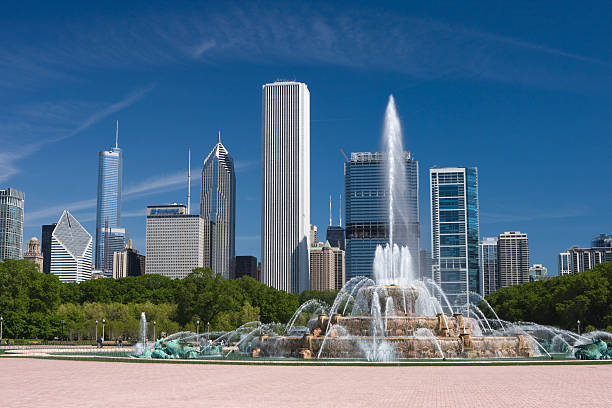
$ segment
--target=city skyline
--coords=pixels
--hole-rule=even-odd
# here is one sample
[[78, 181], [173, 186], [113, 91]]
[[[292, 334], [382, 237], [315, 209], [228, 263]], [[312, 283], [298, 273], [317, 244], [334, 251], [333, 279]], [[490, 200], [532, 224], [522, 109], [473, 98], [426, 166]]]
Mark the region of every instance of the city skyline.
[[[278, 78], [295, 78], [308, 84], [312, 94], [312, 176], [311, 222], [323, 229], [327, 222], [329, 193], [335, 196], [343, 190], [341, 148], [346, 152], [379, 151], [383, 112], [388, 94], [394, 93], [406, 134], [404, 142], [420, 162], [421, 196], [421, 241], [425, 249], [429, 246], [429, 218], [427, 189], [428, 169], [437, 166], [477, 166], [480, 174], [481, 236], [495, 236], [503, 231], [520, 230], [529, 233], [531, 258], [554, 272], [558, 253], [574, 244], [584, 247], [600, 232], [610, 232], [610, 192], [599, 188], [590, 174], [606, 174], [605, 157], [612, 150], [608, 112], [610, 48], [586, 39], [610, 37], [582, 9], [556, 10], [532, 31], [526, 32], [518, 27], [533, 27], [517, 5], [514, 23], [510, 24], [496, 11], [484, 6], [476, 13], [486, 19], [478, 21], [455, 8], [452, 17], [435, 8], [417, 9], [386, 5], [373, 17], [383, 29], [365, 28], [357, 14], [368, 10], [344, 11], [341, 6], [318, 10], [316, 6], [288, 12], [286, 21], [276, 21], [256, 8], [239, 8], [246, 15], [282, 26], [304, 19], [320, 21], [333, 40], [347, 34], [338, 22], [348, 17], [364, 35], [363, 47], [381, 42], [389, 46], [371, 59], [355, 59], [357, 44], [350, 41], [327, 46], [312, 24], [293, 24], [304, 35], [293, 37], [295, 49], [285, 47], [262, 27], [239, 24], [230, 32], [248, 45], [250, 29], [265, 33], [260, 55], [245, 53], [246, 47], [226, 46], [227, 40], [218, 34], [197, 30], [195, 37], [165, 36], [177, 40], [166, 54], [160, 52], [161, 36], [128, 37], [144, 54], [129, 55], [113, 35], [105, 39], [107, 47], [97, 48], [88, 38], [100, 38], [111, 19], [120, 34], [133, 24], [144, 29], [146, 20], [129, 21], [100, 10], [94, 13], [75, 9], [70, 23], [53, 12], [37, 14], [25, 21], [15, 10], [6, 9], [2, 31], [13, 46], [6, 51], [24, 64], [2, 67], [2, 99], [7, 119], [0, 135], [7, 148], [2, 154], [0, 184], [26, 192], [24, 240], [40, 235], [40, 225], [56, 222], [64, 208], [70, 209], [92, 235], [95, 230], [96, 163], [94, 154], [109, 143], [117, 119], [121, 120], [125, 172], [122, 221], [130, 231], [136, 248], [144, 250], [145, 210], [148, 204], [185, 202], [185, 153], [190, 145], [195, 158], [205, 156], [218, 128], [224, 128], [224, 142], [236, 160], [237, 186], [236, 255], [259, 255], [260, 161], [260, 85]], [[214, 9], [209, 14], [179, 3], [170, 21], [171, 31], [189, 15], [213, 29], [225, 27], [223, 17], [233, 17], [237, 11]], [[42, 37], [35, 29], [26, 42], [18, 33], [40, 22], [54, 22]], [[570, 185], [580, 185], [593, 193], [588, 201], [584, 197], [560, 195]], [[410, 52], [393, 45], [409, 38], [420, 38]], [[510, 172], [503, 164], [518, 161], [524, 164]], [[549, 9], [529, 10], [533, 15], [549, 16]], [[526, 191], [538, 191], [537, 201], [521, 195]], [[53, 170], [54, 183], [46, 183], [49, 168]], [[590, 144], [575, 143], [586, 134]], [[150, 8], [152, 19], [164, 14]], [[383, 35], [395, 28], [396, 38]], [[70, 53], [81, 49], [77, 62]], [[192, 196], [198, 197], [197, 181]], [[431, 41], [438, 47], [424, 47]], [[116, 49], [111, 56], [104, 49]]]

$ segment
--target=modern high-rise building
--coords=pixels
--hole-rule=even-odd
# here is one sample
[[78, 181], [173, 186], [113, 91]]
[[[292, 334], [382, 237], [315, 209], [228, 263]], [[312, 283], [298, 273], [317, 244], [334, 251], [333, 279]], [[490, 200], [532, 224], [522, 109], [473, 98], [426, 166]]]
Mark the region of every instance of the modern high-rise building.
[[145, 274], [146, 262], [145, 256], [138, 253], [136, 249], [132, 248], [131, 241], [130, 239], [124, 250], [114, 252], [113, 257], [113, 271], [112, 278], [117, 279], [132, 276], [140, 276]]
[[544, 280], [547, 275], [547, 268], [541, 264], [532, 264], [534, 265], [529, 268], [529, 280], [532, 281]]
[[329, 225], [326, 232], [326, 241], [328, 241], [332, 247], [338, 247], [344, 251], [346, 247], [345, 242], [345, 230], [342, 226], [342, 205], [341, 196], [340, 194], [339, 217], [339, 225], [333, 225], [332, 220], [332, 201], [330, 195], [330, 206]]
[[253, 256], [236, 256], [235, 270], [234, 273], [235, 273], [234, 278], [238, 279], [243, 276], [249, 276], [253, 278], [253, 279], [257, 279], [257, 258]]
[[55, 228], [57, 224], [54, 223], [49, 225], [42, 225], [41, 244], [41, 248], [43, 256], [43, 271], [46, 275], [50, 273], [51, 261], [51, 255], [52, 235]]
[[423, 279], [427, 279], [427, 278], [431, 279], [432, 275], [432, 262], [431, 251], [422, 249], [420, 251], [420, 278]]
[[568, 275], [572, 273], [571, 268], [571, 255], [569, 251], [567, 251], [558, 254], [558, 274], [559, 276]]
[[498, 263], [498, 237], [486, 237], [481, 240], [479, 250], [479, 263], [481, 274], [483, 281], [484, 291], [483, 296], [490, 295], [499, 289], [499, 280], [500, 282]]
[[81, 282], [91, 278], [93, 266], [92, 261], [92, 237], [85, 229], [68, 211], [64, 211], [56, 225], [52, 235], [50, 269], [50, 273], [54, 274], [63, 282]]
[[482, 295], [484, 291], [483, 280], [479, 267], [479, 212], [478, 189], [478, 172], [476, 167], [451, 167], [447, 168], [430, 168], [431, 204], [431, 237], [433, 278], [441, 287], [454, 307], [469, 308], [469, 292], [474, 292]]
[[22, 255], [23, 231], [24, 209], [24, 202], [25, 196], [24, 192], [11, 188], [0, 189], [0, 261], [7, 259], [21, 259]]
[[[598, 264], [606, 262], [612, 262], [612, 247], [581, 248], [573, 246], [564, 254], [567, 254], [569, 259], [569, 273], [576, 274], [592, 269]], [[564, 253], [559, 255], [561, 257]]]
[[315, 225], [310, 225], [309, 230], [309, 242], [311, 247], [316, 245], [318, 242], [318, 227]]
[[202, 173], [200, 211], [206, 225], [211, 231], [210, 253], [211, 267], [215, 273], [220, 274], [228, 280], [232, 274], [235, 258], [236, 183], [233, 160], [227, 150], [221, 142], [221, 137], [219, 131], [219, 141], [204, 161]]
[[345, 229], [341, 226], [335, 226], [331, 225], [327, 227], [326, 236], [326, 241], [328, 241], [332, 247], [337, 247], [343, 250], [346, 248], [345, 243]]
[[297, 82], [275, 82], [262, 86], [262, 197], [261, 258], [263, 283], [281, 290], [292, 292], [299, 292], [309, 288], [309, 237], [310, 215], [310, 95], [306, 84]]
[[598, 236], [594, 237], [591, 241], [591, 248], [599, 248], [612, 247], [612, 236], [608, 234], [599, 234]]
[[122, 177], [122, 152], [118, 145], [118, 126], [117, 124], [116, 142], [114, 147], [99, 152], [98, 178], [95, 247], [95, 268], [104, 271], [105, 276], [112, 276], [113, 251], [117, 250], [121, 251], [127, 245], [125, 230], [120, 228]]
[[521, 284], [529, 281], [529, 270], [530, 266], [529, 259], [528, 235], [517, 231], [511, 231], [498, 235], [498, 259], [500, 282], [500, 288]]
[[[373, 277], [373, 266], [375, 250], [378, 245], [386, 245], [389, 241], [389, 197], [386, 179], [386, 169], [385, 154], [378, 152], [351, 153], [350, 160], [344, 164], [345, 186], [346, 267], [346, 281], [358, 276]], [[418, 163], [407, 150], [404, 154], [406, 188], [404, 197], [395, 197], [397, 201], [396, 205], [405, 209], [408, 222], [398, 220], [394, 228], [394, 244], [409, 247], [415, 271], [419, 272], [420, 228], [419, 224], [418, 173]]]
[[208, 235], [210, 230], [206, 229], [204, 219], [199, 215], [187, 214], [187, 206], [174, 204], [163, 206], [148, 206], [146, 222], [146, 259], [145, 268], [146, 274], [159, 274], [175, 279], [183, 279], [196, 268], [211, 266], [205, 264], [205, 242], [210, 242]]
[[24, 259], [28, 259], [37, 264], [39, 268], [41, 273], [43, 272], [43, 256], [41, 252], [41, 245], [39, 241], [36, 237], [32, 237], [28, 243], [28, 249], [24, 255]]
[[310, 248], [310, 290], [340, 290], [345, 282], [345, 255], [344, 251], [336, 247], [332, 247], [328, 241], [324, 244], [320, 242]]

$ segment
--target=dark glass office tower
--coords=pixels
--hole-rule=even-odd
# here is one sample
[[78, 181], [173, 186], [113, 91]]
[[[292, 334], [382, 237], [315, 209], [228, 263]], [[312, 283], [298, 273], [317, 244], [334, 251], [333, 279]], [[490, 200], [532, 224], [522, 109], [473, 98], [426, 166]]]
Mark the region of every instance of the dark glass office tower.
[[43, 255], [43, 272], [49, 275], [51, 266], [51, 252], [52, 234], [57, 224], [55, 223], [48, 225], [42, 225], [41, 242], [41, 251]]
[[[389, 201], [385, 167], [384, 154], [379, 152], [363, 152], [361, 153], [352, 153], [349, 161], [345, 163], [345, 203], [346, 235], [346, 281], [357, 276], [373, 277], [373, 264], [376, 245], [386, 245], [389, 241]], [[410, 153], [406, 151], [404, 156], [405, 160], [405, 179], [407, 184], [404, 197], [398, 197], [398, 205], [406, 209], [409, 221], [405, 224], [397, 222], [394, 228], [394, 243], [400, 246], [406, 246], [410, 249], [418, 275], [419, 265], [419, 245], [420, 237], [418, 195], [418, 162], [412, 159]]]
[[327, 229], [326, 235], [326, 239], [332, 247], [337, 247], [345, 251], [345, 229], [340, 226], [333, 226], [329, 225]]

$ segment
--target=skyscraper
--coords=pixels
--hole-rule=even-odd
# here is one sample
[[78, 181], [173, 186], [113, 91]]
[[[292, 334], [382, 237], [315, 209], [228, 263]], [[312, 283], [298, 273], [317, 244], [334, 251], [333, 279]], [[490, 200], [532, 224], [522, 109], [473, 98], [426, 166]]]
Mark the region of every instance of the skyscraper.
[[434, 280], [439, 284], [453, 306], [464, 307], [469, 307], [469, 291], [483, 294], [483, 281], [479, 267], [479, 215], [478, 192], [478, 173], [476, 167], [453, 167], [449, 168], [430, 168], [431, 204], [432, 267]]
[[12, 188], [0, 189], [0, 261], [7, 259], [21, 259], [22, 255], [23, 229], [24, 209], [24, 200], [25, 196], [23, 192]]
[[81, 282], [91, 278], [92, 270], [92, 237], [84, 228], [68, 211], [64, 211], [56, 225], [52, 235], [50, 273], [57, 275], [61, 282]]
[[257, 258], [253, 256], [236, 256], [236, 261], [234, 273], [233, 277], [237, 279], [244, 276], [249, 276], [253, 278], [253, 279], [257, 279]]
[[499, 235], [498, 240], [498, 260], [500, 281], [499, 288], [516, 285], [523, 283], [529, 282], [529, 251], [527, 234], [516, 231], [510, 231]]
[[115, 279], [123, 278], [129, 276], [140, 276], [145, 274], [145, 270], [146, 260], [144, 255], [139, 254], [137, 250], [132, 247], [130, 239], [128, 245], [121, 251], [114, 252], [113, 257], [113, 273], [112, 277]]
[[339, 215], [339, 225], [333, 225], [332, 220], [332, 201], [330, 195], [330, 206], [329, 225], [326, 232], [326, 239], [332, 247], [338, 247], [344, 251], [346, 247], [345, 244], [345, 230], [342, 226], [342, 205], [341, 194], [340, 197], [340, 202], [338, 211]]
[[148, 206], [146, 222], [146, 257], [145, 268], [146, 274], [159, 274], [175, 279], [182, 279], [191, 273], [193, 269], [210, 266], [205, 263], [205, 246], [209, 239], [206, 235], [211, 231], [205, 228], [204, 219], [199, 215], [187, 214], [187, 206], [174, 204], [162, 206]]
[[608, 234], [604, 234], [602, 233], [595, 237], [591, 240], [591, 248], [597, 248], [612, 247], [612, 236]]
[[496, 237], [485, 237], [480, 243], [480, 249], [479, 254], [480, 260], [479, 264], [482, 278], [483, 278], [484, 291], [483, 296], [484, 296], [494, 293], [499, 287], [498, 248], [497, 250], [498, 238]]
[[51, 257], [52, 235], [54, 230], [57, 224], [54, 223], [49, 225], [42, 225], [41, 244], [41, 248], [43, 256], [43, 271], [46, 275], [50, 273], [51, 261]]
[[[350, 160], [344, 164], [345, 184], [346, 261], [346, 280], [359, 276], [372, 277], [375, 250], [377, 245], [386, 245], [389, 241], [389, 204], [388, 186], [386, 182], [386, 166], [384, 153], [376, 152], [351, 153]], [[396, 245], [408, 247], [413, 258], [415, 274], [419, 274], [420, 238], [418, 193], [418, 162], [411, 158], [410, 152], [404, 151], [406, 189], [404, 197], [396, 197], [397, 201], [396, 205], [406, 209], [409, 221], [406, 225], [395, 225], [393, 241]]]
[[98, 181], [97, 200], [96, 223], [95, 256], [95, 269], [103, 270], [106, 276], [112, 276], [113, 250], [122, 250], [126, 243], [126, 231], [120, 227], [122, 176], [122, 152], [118, 145], [118, 123], [115, 147], [99, 152]]
[[[569, 260], [569, 272], [574, 274], [586, 271], [592, 269], [598, 264], [606, 262], [612, 262], [612, 247], [580, 248], [576, 246], [572, 246], [566, 253]], [[565, 254], [561, 253], [560, 257]]]
[[568, 275], [572, 273], [571, 268], [571, 255], [569, 251], [567, 251], [558, 254], [558, 274], [559, 276]]
[[547, 268], [541, 264], [533, 264], [533, 266], [529, 268], [529, 276], [530, 274], [529, 280], [532, 281], [536, 281], [545, 279], [546, 276], [547, 278]]
[[310, 95], [306, 84], [297, 82], [275, 82], [262, 86], [262, 214], [261, 243], [262, 281], [270, 286], [290, 292], [298, 292], [309, 288], [309, 257], [310, 195]]
[[211, 231], [210, 251], [211, 267], [215, 273], [220, 274], [229, 280], [235, 260], [235, 218], [236, 196], [236, 183], [233, 160], [227, 150], [221, 142], [221, 137], [219, 131], [219, 140], [204, 161], [202, 176], [200, 211], [206, 225]]
[[43, 272], [43, 256], [41, 252], [41, 245], [39, 241], [36, 237], [32, 237], [28, 243], [28, 249], [24, 255], [24, 259], [30, 260], [38, 265], [41, 273]]
[[320, 242], [310, 248], [310, 290], [340, 290], [345, 282], [345, 255], [344, 251], [336, 247], [332, 247], [328, 241], [324, 244]]

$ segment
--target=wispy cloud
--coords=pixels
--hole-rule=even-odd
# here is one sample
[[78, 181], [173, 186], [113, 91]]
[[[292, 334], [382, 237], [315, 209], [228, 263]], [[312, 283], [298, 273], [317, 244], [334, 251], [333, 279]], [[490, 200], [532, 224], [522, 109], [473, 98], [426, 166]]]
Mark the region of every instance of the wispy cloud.
[[96, 199], [88, 199], [74, 202], [57, 205], [50, 205], [38, 210], [26, 211], [24, 217], [24, 221], [26, 225], [31, 224], [36, 224], [33, 222], [44, 219], [50, 222], [56, 217], [59, 217], [64, 210], [67, 210], [73, 212], [95, 208], [97, 203]]
[[[423, 80], [454, 77], [516, 82], [539, 86], [553, 86], [556, 80], [565, 86], [572, 75], [587, 77], [594, 72], [609, 78], [611, 63], [592, 56], [583, 55], [546, 44], [540, 44], [428, 18], [400, 15], [375, 9], [360, 11], [328, 5], [281, 5], [274, 7], [262, 4], [236, 4], [218, 11], [195, 9], [158, 13], [154, 11], [136, 16], [126, 16], [112, 21], [113, 30], [108, 30], [109, 22], [101, 18], [95, 18], [61, 27], [57, 32], [51, 31], [42, 43], [28, 44], [17, 38], [0, 52], [0, 68], [0, 76], [11, 80], [0, 82], [0, 86], [10, 86], [39, 77], [71, 75], [109, 68], [139, 70], [145, 67], [192, 62], [215, 64], [227, 61], [247, 61], [262, 64], [273, 64], [284, 61], [313, 65], [330, 65], [398, 72]], [[555, 64], [559, 61], [569, 61], [581, 64], [581, 70], [574, 70], [566, 64]], [[596, 69], [591, 72], [585, 65]]]
[[[122, 201], [131, 201], [143, 197], [176, 190], [182, 188], [186, 188], [186, 171], [180, 171], [148, 178], [140, 182], [127, 186], [124, 190], [122, 196]], [[41, 209], [26, 212], [25, 221], [27, 225], [34, 225], [36, 221], [45, 219], [48, 220], [59, 216], [64, 209], [74, 212], [85, 210], [95, 209], [97, 204], [96, 198], [54, 205], [49, 205]], [[145, 209], [132, 211], [122, 212], [121, 217], [133, 217], [145, 215]], [[83, 222], [95, 220], [95, 213], [92, 219], [90, 213], [81, 215]], [[198, 182], [199, 178], [196, 176], [192, 181]]]
[[141, 99], [155, 87], [154, 83], [142, 88], [136, 89], [118, 101], [110, 104], [104, 104], [88, 102], [60, 102], [52, 103], [46, 102], [16, 107], [1, 114], [2, 122], [0, 126], [0, 141], [3, 145], [5, 151], [0, 152], [0, 182], [4, 182], [20, 172], [19, 161], [40, 150], [43, 146], [53, 143], [78, 135], [96, 123], [121, 110], [135, 103]]

